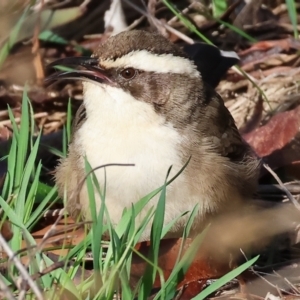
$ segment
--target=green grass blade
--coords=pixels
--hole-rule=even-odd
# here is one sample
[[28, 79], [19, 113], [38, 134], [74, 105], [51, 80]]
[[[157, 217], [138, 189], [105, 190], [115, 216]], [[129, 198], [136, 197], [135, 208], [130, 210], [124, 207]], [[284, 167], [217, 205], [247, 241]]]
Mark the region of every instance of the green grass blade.
[[[184, 275], [190, 266], [194, 258], [197, 253], [205, 235], [206, 235], [207, 229], [206, 229], [194, 239], [190, 246], [184, 254], [182, 258], [178, 263], [174, 265], [172, 272], [166, 282], [165, 287], [166, 299], [173, 299], [175, 295], [177, 283], [181, 281], [182, 280]], [[159, 291], [155, 297], [154, 299], [156, 300], [160, 299], [162, 292], [163, 291]]]
[[[93, 224], [92, 227], [92, 247], [94, 266], [95, 273], [99, 273], [100, 269], [100, 256], [99, 258], [100, 250], [100, 242], [102, 234], [100, 236], [96, 236], [97, 231], [97, 221], [98, 219], [97, 212], [95, 187], [93, 179], [95, 180], [94, 176], [93, 178], [94, 173], [95, 172], [91, 173], [92, 169], [89, 163], [88, 162], [86, 156], [85, 159], [85, 170], [86, 174], [89, 174], [86, 179], [86, 186], [88, 193], [90, 209], [90, 213]], [[99, 224], [100, 227], [103, 224]]]
[[33, 211], [25, 225], [30, 231], [34, 225], [39, 221], [39, 219], [43, 217], [43, 213], [46, 207], [51, 204], [52, 206], [58, 200], [56, 187], [53, 187], [51, 190], [43, 200], [34, 211]]
[[[146, 299], [150, 294], [156, 275], [157, 268], [152, 265], [158, 266], [158, 260], [160, 241], [162, 233], [162, 230], [164, 222], [165, 209], [166, 193], [166, 183], [162, 189], [155, 211], [150, 237], [150, 243], [149, 260], [154, 263], [147, 265], [143, 280], [141, 285], [140, 292], [143, 299]], [[170, 169], [168, 173], [170, 173]]]
[[15, 187], [19, 187], [20, 185], [26, 158], [28, 148], [29, 134], [29, 111], [28, 104], [29, 100], [27, 94], [27, 90], [26, 86], [25, 86], [23, 94], [22, 103], [22, 114], [21, 118], [19, 134], [18, 139], [17, 159], [16, 170], [14, 179], [14, 183]]
[[165, 238], [164, 237], [170, 230], [178, 220], [188, 213], [188, 211], [184, 212], [178, 216], [173, 220], [171, 221], [163, 227], [161, 235], [161, 239]]
[[51, 153], [55, 155], [60, 158], [65, 158], [66, 156], [66, 151], [67, 153], [66, 146], [64, 144], [64, 133], [62, 134], [63, 138], [63, 144], [62, 142], [63, 148], [66, 148], [62, 151], [61, 151], [55, 148], [48, 145], [43, 144], [43, 146], [45, 146], [49, 151]]
[[71, 100], [69, 97], [67, 112], [67, 125], [66, 130], [67, 144], [69, 144], [71, 140], [71, 135], [72, 131], [71, 133], [72, 125], [72, 111]]
[[253, 43], [257, 42], [257, 40], [249, 35], [241, 29], [227, 22], [223, 21], [219, 19], [214, 19], [218, 22], [231, 30], [244, 38]]
[[[141, 212], [147, 203], [163, 189], [164, 185], [163, 185], [147, 195], [134, 204], [134, 209], [137, 215]], [[126, 212], [125, 210], [123, 217], [116, 227], [116, 230], [119, 235], [122, 235], [124, 232], [124, 228], [126, 228], [126, 225], [130, 218], [131, 214], [128, 209]], [[190, 157], [187, 162], [184, 165], [178, 172], [178, 173], [173, 176], [166, 184], [167, 185], [171, 184], [183, 171], [186, 168], [190, 161]]]
[[198, 35], [199, 38], [208, 44], [213, 44], [213, 43], [197, 30], [196, 26], [189, 20], [182, 15], [180, 11], [178, 11], [175, 7], [170, 1], [166, 0], [162, 0], [162, 1], [169, 10], [186, 26], [189, 30], [197, 35]]
[[[39, 34], [39, 39], [46, 42], [56, 43], [62, 45], [69, 45], [70, 43], [69, 41], [58, 35], [52, 31], [50, 30], [45, 30]], [[91, 51], [79, 45], [74, 45], [74, 49], [78, 52], [85, 56], [89, 56], [92, 54]]]
[[[49, 193], [51, 193], [53, 189], [53, 186], [50, 186], [39, 181], [38, 183], [36, 192], [35, 197], [35, 204], [39, 204], [44, 201], [45, 197], [47, 197]], [[51, 198], [53, 199], [58, 197], [58, 193], [56, 192], [54, 196]], [[62, 202], [61, 198], [59, 202], [62, 203]], [[40, 177], [38, 176], [37, 176], [38, 178]]]
[[[179, 11], [178, 11], [172, 3], [168, 0], [162, 0], [162, 1], [166, 6], [190, 31], [194, 33], [202, 40], [208, 44], [213, 45], [213, 43], [208, 39], [200, 32], [198, 30], [196, 26]], [[242, 30], [232, 25], [217, 18], [211, 18], [218, 22], [222, 24], [238, 34], [242, 36], [251, 42], [256, 42], [256, 40]]]
[[192, 299], [194, 300], [201, 300], [205, 299], [212, 293], [227, 283], [231, 280], [235, 278], [247, 269], [256, 262], [259, 257], [259, 255], [246, 262], [242, 265], [231, 271], [222, 277], [212, 284], [198, 295], [197, 296]]
[[285, 0], [288, 11], [289, 16], [291, 23], [293, 27], [294, 34], [294, 38], [297, 39], [299, 38], [299, 35], [297, 25], [298, 27], [297, 20], [297, 11], [296, 7], [295, 0]]
[[42, 167], [42, 165], [43, 164], [39, 163], [35, 171], [35, 175], [32, 183], [27, 187], [30, 187], [28, 193], [26, 197], [25, 206], [25, 210], [24, 208], [25, 213], [23, 222], [27, 222], [32, 214], [32, 210], [34, 205], [38, 186], [39, 182], [39, 178]]
[[12, 32], [10, 33], [8, 41], [3, 45], [1, 46], [0, 55], [0, 70], [3, 64], [10, 52], [12, 48], [16, 42], [21, 28], [29, 12], [30, 8], [29, 4], [24, 10], [21, 17], [20, 18], [17, 23], [12, 30]]
[[[25, 207], [30, 207], [25, 205], [25, 201], [33, 201], [34, 203], [34, 199], [29, 199], [28, 196], [27, 191], [31, 177], [32, 171], [34, 170], [34, 166], [36, 158], [40, 140], [41, 134], [39, 134], [38, 138], [37, 138], [34, 146], [27, 160], [24, 170], [20, 170], [21, 174], [23, 175], [20, 184], [19, 192], [18, 192], [16, 205], [15, 210], [16, 208], [16, 212], [19, 216], [23, 216], [23, 222], [26, 222], [25, 215], [27, 214], [25, 210]], [[22, 157], [19, 158], [23, 161], [26, 157]], [[30, 205], [33, 206], [33, 203]]]
[[[64, 289], [68, 290], [78, 298], [76, 299], [82, 299], [77, 289], [75, 284], [73, 282], [69, 277], [65, 271], [61, 269], [58, 269], [51, 272], [51, 277], [56, 279], [56, 282], [60, 282], [64, 283], [60, 286]], [[47, 267], [52, 265], [53, 263], [53, 261], [49, 259], [46, 255], [43, 254], [43, 260], [46, 266]], [[53, 288], [52, 282], [50, 281], [48, 281], [45, 285]], [[62, 291], [61, 289], [60, 294]], [[44, 277], [43, 275], [42, 279]]]
[[257, 90], [260, 95], [268, 105], [270, 109], [270, 111], [273, 111], [273, 109], [270, 102], [267, 97], [263, 90], [259, 87], [255, 81], [250, 78], [252, 77], [248, 76], [248, 75], [245, 71], [238, 66], [235, 66], [239, 72], [241, 72], [243, 76], [249, 80]]
[[212, 0], [212, 4], [213, 14], [214, 17], [218, 17], [222, 15], [226, 11], [227, 7], [227, 2], [224, 0]]
[[17, 139], [15, 135], [14, 136], [13, 134], [12, 141], [9, 153], [7, 160], [7, 172], [3, 186], [2, 195], [2, 197], [8, 199], [9, 195], [12, 195], [13, 189], [13, 184], [14, 180], [13, 180], [15, 172], [16, 159], [17, 147]]

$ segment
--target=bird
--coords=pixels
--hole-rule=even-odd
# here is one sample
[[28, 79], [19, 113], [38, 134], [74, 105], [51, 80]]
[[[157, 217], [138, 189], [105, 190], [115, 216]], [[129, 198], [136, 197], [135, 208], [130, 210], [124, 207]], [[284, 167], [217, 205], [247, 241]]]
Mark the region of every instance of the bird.
[[[55, 180], [60, 196], [66, 195], [66, 210], [74, 219], [91, 220], [91, 215], [88, 192], [85, 185], [77, 192], [79, 183], [85, 178], [85, 157], [92, 168], [111, 163], [135, 164], [129, 167], [112, 166], [96, 170], [95, 174], [101, 188], [106, 188], [105, 203], [113, 226], [119, 223], [125, 208], [129, 208], [140, 199], [163, 185], [170, 169], [169, 179], [176, 174], [187, 164], [182, 172], [166, 189], [166, 197], [164, 225], [181, 215], [165, 237], [180, 237], [188, 219], [186, 212], [191, 212], [196, 205], [198, 210], [191, 229], [191, 235], [201, 232], [213, 218], [226, 212], [236, 211], [242, 205], [251, 199], [256, 191], [260, 166], [260, 160], [251, 148], [242, 138], [229, 111], [220, 95], [215, 91], [216, 79], [210, 80], [209, 74], [217, 72], [208, 68], [199, 69], [196, 62], [180, 47], [158, 33], [141, 30], [130, 30], [110, 37], [95, 50], [91, 57], [73, 57], [60, 59], [51, 64], [76, 68], [68, 71], [59, 71], [49, 77], [49, 82], [62, 79], [79, 79], [83, 81], [83, 102], [74, 119], [72, 138], [69, 145], [67, 157], [62, 159], [56, 169]], [[158, 201], [158, 195], [151, 199], [138, 216], [136, 222], [140, 222]], [[149, 240], [151, 229], [150, 224], [141, 236], [140, 241]], [[101, 198], [96, 195], [96, 206], [98, 211], [101, 205]], [[197, 59], [205, 60], [205, 54]]]

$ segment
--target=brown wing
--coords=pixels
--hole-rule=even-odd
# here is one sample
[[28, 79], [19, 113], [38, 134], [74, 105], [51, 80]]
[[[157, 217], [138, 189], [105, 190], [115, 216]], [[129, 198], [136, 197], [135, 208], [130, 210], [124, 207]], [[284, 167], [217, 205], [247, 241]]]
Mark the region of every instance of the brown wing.
[[205, 85], [204, 94], [204, 117], [206, 122], [204, 126], [204, 133], [208, 138], [210, 137], [214, 145], [214, 147], [222, 156], [230, 158], [232, 160], [239, 160], [243, 158], [246, 152], [248, 152], [250, 149], [249, 145], [243, 140], [236, 126], [233, 118], [227, 108], [225, 107], [223, 99], [211, 88]]

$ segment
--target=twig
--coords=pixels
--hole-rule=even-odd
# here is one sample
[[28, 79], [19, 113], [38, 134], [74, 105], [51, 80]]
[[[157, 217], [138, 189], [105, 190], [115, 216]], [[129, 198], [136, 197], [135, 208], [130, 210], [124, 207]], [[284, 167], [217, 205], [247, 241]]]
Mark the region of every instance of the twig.
[[189, 37], [181, 32], [175, 29], [167, 24], [164, 24], [158, 20], [157, 21], [163, 24], [168, 31], [172, 33], [178, 37], [182, 40], [189, 44], [193, 44], [195, 43], [194, 40]]
[[[262, 184], [258, 186], [258, 191], [257, 189], [258, 194], [263, 195], [276, 194], [280, 194], [284, 193], [281, 188], [279, 184]], [[286, 183], [284, 184], [287, 189], [293, 194], [300, 194], [300, 183], [298, 182], [294, 182], [296, 183]]]
[[[193, 7], [195, 3], [194, 1], [191, 3], [185, 8], [181, 11], [181, 14], [184, 15], [188, 14], [189, 12]], [[169, 23], [167, 24], [171, 26], [180, 19], [177, 18], [179, 17], [175, 15], [175, 16], [170, 19], [167, 23]]]
[[1, 294], [4, 294], [5, 295], [5, 299], [11, 300], [15, 300], [15, 298], [11, 291], [7, 285], [2, 279], [2, 277], [0, 277], [0, 286]]
[[85, 176], [79, 183], [77, 189], [71, 194], [70, 198], [74, 197], [79, 194], [85, 182], [89, 175], [90, 175], [94, 172], [99, 169], [108, 167], [113, 166], [120, 166], [122, 167], [135, 166], [135, 164], [131, 164], [113, 163], [111, 163], [109, 164], [100, 165], [100, 166], [94, 168], [88, 172]]
[[39, 279], [40, 278], [46, 274], [50, 273], [55, 270], [61, 268], [65, 266], [66, 263], [63, 259], [62, 261], [56, 262], [51, 265], [50, 266], [45, 268], [37, 273], [32, 275], [32, 279], [35, 280]]
[[274, 274], [275, 274], [289, 285], [291, 290], [294, 290], [292, 291], [296, 294], [294, 295], [299, 295], [299, 291], [294, 284], [293, 284], [285, 277], [284, 277], [280, 274], [274, 270], [273, 269]]
[[37, 247], [37, 251], [41, 251], [48, 238], [50, 238], [56, 231], [57, 233], [56, 227], [57, 225], [64, 215], [65, 209], [62, 209], [61, 212], [58, 217], [54, 223], [50, 228], [45, 234], [42, 240]]
[[38, 19], [36, 24], [34, 30], [33, 40], [32, 53], [34, 56], [33, 63], [35, 68], [37, 80], [40, 84], [41, 83], [45, 76], [43, 68], [42, 60], [40, 50], [39, 52], [40, 44], [39, 38], [40, 30], [41, 16], [42, 10], [44, 6], [44, 0], [40, 0], [40, 8], [37, 14], [38, 14]]
[[7, 253], [9, 260], [11, 260], [19, 271], [22, 277], [22, 281], [26, 281], [32, 290], [36, 297], [36, 299], [43, 300], [44, 300], [43, 294], [42, 294], [40, 290], [36, 284], [32, 279], [23, 265], [20, 260], [16, 257], [15, 257], [13, 252], [10, 248], [6, 241], [4, 239], [2, 235], [0, 235], [0, 245], [5, 252]]
[[[45, 117], [48, 117], [49, 114], [45, 112], [39, 112], [41, 113], [37, 113], [32, 116], [34, 117], [32, 118], [37, 119]], [[12, 124], [11, 120], [4, 120], [6, 121], [1, 121], [0, 123], [0, 127], [10, 125]], [[14, 119], [17, 124], [20, 123], [21, 119], [20, 117], [18, 117], [14, 118]]]
[[126, 29], [126, 31], [132, 30], [133, 29], [139, 25], [145, 18], [146, 17], [142, 15], [141, 17], [133, 21]]
[[82, 4], [81, 3], [80, 8], [86, 9], [89, 4], [91, 1], [92, 0], [84, 0]]
[[289, 200], [293, 203], [296, 208], [300, 211], [300, 205], [295, 199], [288, 189], [285, 186], [277, 175], [267, 164], [263, 164], [264, 168], [268, 170], [270, 173], [275, 179], [278, 183], [280, 187], [286, 194]]

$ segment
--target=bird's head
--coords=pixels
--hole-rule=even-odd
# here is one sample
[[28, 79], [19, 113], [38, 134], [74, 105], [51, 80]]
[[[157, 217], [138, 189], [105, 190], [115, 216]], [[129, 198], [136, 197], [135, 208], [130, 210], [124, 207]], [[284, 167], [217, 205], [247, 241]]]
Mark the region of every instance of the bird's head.
[[101, 95], [104, 89], [111, 94], [116, 94], [112, 98], [121, 101], [137, 101], [146, 103], [153, 108], [153, 110], [162, 114], [177, 115], [181, 113], [183, 106], [191, 106], [186, 104], [197, 98], [202, 85], [201, 76], [196, 66], [181, 49], [159, 34], [136, 30], [121, 33], [115, 36], [110, 37], [105, 43], [101, 44], [91, 57], [77, 57], [61, 59], [50, 65], [61, 65], [75, 68], [74, 70], [62, 72], [58, 72], [49, 77], [48, 81], [60, 79], [82, 79], [85, 81], [84, 86], [85, 102], [91, 102], [96, 100], [89, 100], [91, 97], [101, 102]]

